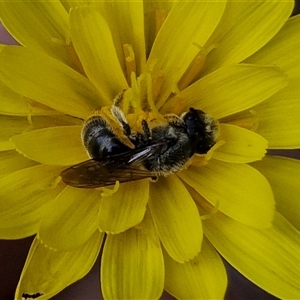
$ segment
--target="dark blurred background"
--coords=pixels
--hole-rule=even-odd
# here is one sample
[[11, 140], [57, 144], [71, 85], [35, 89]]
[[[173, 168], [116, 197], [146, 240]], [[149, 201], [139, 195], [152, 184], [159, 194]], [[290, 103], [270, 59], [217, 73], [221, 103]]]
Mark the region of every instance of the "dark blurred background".
[[[33, 238], [31, 237], [20, 240], [0, 240], [0, 300], [14, 300], [14, 293]], [[229, 284], [225, 299], [230, 300], [275, 300], [276, 298], [257, 287], [240, 274], [225, 261], [224, 262], [226, 266], [229, 278]], [[58, 300], [98, 300], [102, 299], [99, 293], [99, 259], [88, 275], [81, 280], [73, 284], [51, 299]], [[13, 43], [13, 39], [0, 28], [0, 42]], [[300, 158], [300, 150], [292, 150], [290, 151], [275, 153], [296, 158]], [[300, 0], [296, 0], [294, 15], [300, 13]], [[162, 299], [174, 299], [174, 298], [164, 293]]]

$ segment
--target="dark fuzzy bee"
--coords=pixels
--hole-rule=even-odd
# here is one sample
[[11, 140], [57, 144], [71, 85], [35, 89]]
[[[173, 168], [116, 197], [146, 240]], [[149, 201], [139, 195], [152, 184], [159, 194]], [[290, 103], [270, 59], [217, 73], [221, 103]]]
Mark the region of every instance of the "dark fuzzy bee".
[[111, 113], [118, 123], [124, 135], [134, 147], [132, 148], [122, 141], [110, 124], [109, 120], [101, 116], [92, 116], [86, 121], [82, 131], [82, 137], [83, 143], [91, 159], [73, 166], [65, 170], [61, 174], [62, 180], [67, 184], [74, 187], [83, 188], [94, 188], [112, 185], [117, 181], [121, 183], [160, 176], [165, 176], [180, 171], [194, 154], [206, 154], [216, 142], [217, 126], [213, 118], [202, 111], [191, 108], [180, 116], [169, 114], [164, 116], [164, 123], [151, 127], [147, 121], [143, 120], [141, 124], [142, 132], [133, 132], [119, 106], [113, 105], [111, 109]]

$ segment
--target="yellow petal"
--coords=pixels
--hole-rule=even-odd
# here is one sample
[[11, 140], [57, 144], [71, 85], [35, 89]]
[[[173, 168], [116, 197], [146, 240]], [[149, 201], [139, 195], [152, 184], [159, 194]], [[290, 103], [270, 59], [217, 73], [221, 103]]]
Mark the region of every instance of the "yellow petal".
[[[287, 85], [286, 75], [279, 69], [275, 67], [240, 64], [240, 65], [229, 66], [218, 70], [202, 78], [178, 94], [179, 97], [184, 99], [183, 105], [182, 109], [187, 110], [191, 107], [198, 108], [213, 116], [218, 119], [241, 111], [251, 107], [263, 101]], [[178, 100], [174, 97], [163, 106], [163, 111], [172, 111], [172, 108]]]
[[109, 27], [100, 12], [94, 7], [78, 7], [70, 11], [70, 27], [72, 40], [77, 53], [81, 61], [86, 74], [91, 81], [97, 88], [103, 100], [108, 105], [116, 95], [128, 86], [119, 62]]
[[83, 0], [79, 2], [80, 1], [66, 0], [62, 0], [61, 2], [67, 12], [69, 12], [71, 8], [80, 6], [81, 5], [85, 6], [91, 2], [88, 0]]
[[202, 228], [200, 218], [195, 203], [184, 186], [176, 176], [165, 177], [167, 178], [162, 177], [155, 183], [150, 185], [150, 194], [149, 205], [151, 213], [161, 241], [170, 256], [178, 262], [183, 262], [193, 258], [199, 253], [202, 241]]
[[37, 1], [39, 2], [21, 1], [16, 2], [2, 1], [0, 3], [1, 20], [12, 36], [21, 44], [26, 47], [42, 52], [66, 63], [72, 65], [71, 59], [66, 47], [67, 38], [69, 34], [68, 21], [68, 15], [61, 3], [57, 1], [49, 2]]
[[217, 148], [213, 153], [214, 158], [222, 161], [234, 163], [247, 163], [253, 161], [262, 159], [265, 155], [267, 146], [267, 142], [264, 138], [257, 134], [249, 130], [244, 129], [240, 127], [228, 124], [219, 124], [219, 130], [220, 132], [219, 139], [225, 141], [225, 144]]
[[18, 152], [22, 153], [26, 157], [28, 158], [44, 164], [66, 166], [78, 163], [88, 159], [88, 156], [81, 141], [81, 126], [60, 126], [58, 127], [53, 127], [30, 131], [15, 136], [11, 139], [15, 146]]
[[38, 238], [34, 240], [28, 255], [16, 292], [16, 299], [21, 299], [23, 293], [29, 294], [35, 294], [39, 293], [43, 295], [40, 299], [49, 299], [72, 283], [80, 279], [89, 272], [98, 256], [103, 236], [97, 231], [84, 245], [72, 251], [57, 251], [50, 249], [41, 243]]
[[300, 20], [300, 16], [295, 16], [287, 21], [279, 33], [265, 46], [247, 60], [247, 62], [253, 63], [275, 65], [283, 69], [288, 75], [289, 82], [288, 86], [263, 103], [253, 109], [258, 112], [259, 122], [258, 132], [268, 139], [270, 148], [285, 149], [300, 148], [300, 124], [298, 116], [300, 112], [299, 98], [300, 88], [299, 82], [300, 78], [300, 74], [298, 66], [300, 62], [299, 48], [300, 46], [300, 37], [299, 32]]
[[274, 157], [266, 156], [262, 161], [256, 162], [252, 165], [262, 173], [268, 180], [274, 192], [276, 203], [276, 210], [278, 211], [290, 222], [300, 231], [300, 208], [299, 195], [300, 197], [299, 189], [300, 167], [300, 161], [295, 159], [280, 157]]
[[61, 125], [78, 124], [78, 119], [77, 119], [62, 115], [58, 116], [31, 116], [29, 115], [26, 117], [11, 116], [1, 115], [0, 118], [0, 125], [1, 129], [0, 134], [0, 149], [1, 151], [14, 149], [15, 147], [14, 143], [11, 141], [11, 137], [18, 134], [35, 129], [48, 127]]
[[23, 97], [14, 92], [5, 85], [0, 80], [0, 95], [1, 101], [0, 112], [1, 114], [16, 115], [23, 115], [27, 116], [32, 115], [49, 115], [58, 114], [60, 113], [45, 106], [37, 103], [29, 99]]
[[216, 251], [206, 239], [204, 239], [202, 245], [201, 252], [193, 259], [182, 264], [175, 261], [164, 251], [165, 273], [166, 271], [165, 282], [165, 290], [178, 299], [223, 299], [227, 286], [227, 277], [225, 268], [219, 255]]
[[208, 57], [206, 64], [207, 68], [205, 73], [209, 73], [222, 66], [238, 63], [245, 59], [266, 44], [280, 29], [289, 17], [293, 9], [294, 1], [282, 1], [274, 0], [270, 1], [255, 1], [250, 3], [249, 1], [232, 1], [226, 12], [215, 33], [215, 37], [210, 40], [210, 44], [218, 44]]
[[21, 133], [25, 130], [30, 128], [31, 127], [27, 119], [28, 118], [18, 117], [13, 117], [5, 116], [1, 115], [0, 120], [1, 131], [0, 132], [0, 149], [1, 151], [10, 150], [15, 148], [14, 144], [11, 142], [10, 138], [14, 135], [20, 133]]
[[177, 3], [174, 1], [162, 1], [150, 0], [148, 1], [144, 1], [143, 5], [144, 7], [144, 21], [145, 33], [146, 53], [148, 57], [157, 34], [158, 33], [166, 18], [171, 9]]
[[0, 80], [14, 91], [23, 96], [30, 98], [34, 100], [66, 114], [78, 117], [85, 118], [91, 114], [91, 112], [103, 105], [104, 103], [100, 98], [94, 86], [89, 82], [87, 78], [78, 73], [66, 65], [48, 56], [32, 52], [27, 48], [16, 46], [2, 46], [0, 49], [0, 59], [1, 67]]
[[288, 299], [300, 299], [300, 235], [298, 231], [280, 215], [276, 214], [272, 228], [261, 230], [255, 230], [231, 219], [220, 213], [218, 213], [203, 221], [205, 234], [213, 245], [221, 255], [233, 265], [237, 270], [264, 290], [279, 298]]
[[141, 222], [144, 216], [146, 209], [146, 205], [148, 201], [149, 197], [149, 183], [147, 180], [132, 182], [121, 184], [117, 192], [110, 196], [101, 198], [99, 213], [99, 229], [106, 232], [111, 233], [118, 233], [124, 231], [129, 228], [134, 226]]
[[62, 189], [60, 185], [56, 187], [57, 179], [60, 172], [60, 168], [45, 166], [38, 165], [38, 166], [29, 167], [9, 174], [0, 178], [0, 205], [1, 209], [0, 214], [0, 234], [1, 238], [9, 239], [22, 238], [37, 233], [40, 221], [43, 216], [47, 211], [49, 205], [55, 198]]
[[33, 161], [26, 158], [22, 155], [18, 154], [15, 150], [9, 150], [7, 151], [1, 151], [0, 154], [1, 167], [0, 172], [0, 177], [1, 177], [8, 174], [18, 170], [33, 166], [37, 163]]
[[49, 208], [49, 213], [46, 214], [42, 220], [39, 231], [39, 237], [44, 244], [54, 249], [69, 251], [81, 246], [92, 236], [97, 229], [97, 218], [99, 206], [99, 202], [100, 194], [99, 190], [93, 189], [95, 190], [78, 189], [67, 186], [56, 198]]
[[247, 225], [257, 228], [263, 228], [270, 227], [274, 215], [275, 205], [272, 192], [268, 182], [264, 176], [256, 170], [248, 165], [244, 164], [232, 164], [211, 159], [205, 167], [196, 167], [192, 166], [177, 175], [183, 180], [222, 212], [234, 219]]
[[300, 62], [300, 55], [299, 51], [300, 43], [300, 33], [299, 29], [300, 25], [300, 16], [298, 15], [289, 19], [274, 38], [262, 48], [251, 56], [245, 60], [245, 62], [253, 64], [275, 65], [279, 67], [285, 71], [289, 75], [289, 79], [295, 77], [299, 77], [299, 70], [298, 66]]
[[127, 44], [133, 47], [134, 59], [137, 67], [136, 74], [139, 74], [145, 70], [146, 55], [145, 46], [145, 40], [144, 36], [145, 32], [144, 25], [144, 14], [143, 7], [145, 4], [142, 0], [136, 1], [125, 0], [127, 1], [101, 2], [97, 4], [97, 9], [99, 6], [99, 11], [104, 18], [108, 25], [114, 42], [115, 49], [122, 67], [123, 71], [125, 71], [126, 60], [130, 58], [124, 56], [123, 46]]
[[159, 103], [163, 103], [168, 96], [175, 89], [174, 83], [176, 84], [184, 73], [194, 58], [199, 52], [209, 37], [216, 27], [225, 9], [225, 1], [209, 2], [199, 1], [187, 2], [177, 2], [171, 10], [156, 37], [147, 64], [150, 71], [153, 68], [153, 75], [162, 71], [164, 76], [164, 82], [160, 92], [160, 96]]
[[104, 246], [101, 265], [101, 273], [102, 291], [105, 299], [159, 299], [163, 291], [164, 277], [164, 267], [162, 251], [160, 245], [153, 222], [149, 213], [146, 216], [142, 223], [136, 228], [132, 228], [124, 232], [117, 235], [108, 235]]
[[[269, 148], [274, 149], [294, 149], [300, 147], [300, 127], [299, 116], [300, 112], [299, 97], [291, 98], [287, 97], [284, 91], [253, 108], [257, 113], [259, 123], [256, 132], [268, 140]], [[300, 92], [298, 87], [294, 92]], [[293, 89], [293, 87], [288, 86], [287, 88]], [[299, 80], [296, 84], [299, 86]]]

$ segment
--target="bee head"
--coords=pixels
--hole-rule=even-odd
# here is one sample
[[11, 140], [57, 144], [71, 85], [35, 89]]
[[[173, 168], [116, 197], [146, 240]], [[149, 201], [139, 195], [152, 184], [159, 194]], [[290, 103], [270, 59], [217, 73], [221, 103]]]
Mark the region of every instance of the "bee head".
[[186, 126], [186, 130], [191, 142], [194, 149], [194, 153], [203, 154], [207, 153], [215, 143], [216, 135], [217, 131], [217, 127], [216, 123], [212, 117], [200, 110], [195, 109], [191, 107], [188, 112], [184, 114], [182, 118]]

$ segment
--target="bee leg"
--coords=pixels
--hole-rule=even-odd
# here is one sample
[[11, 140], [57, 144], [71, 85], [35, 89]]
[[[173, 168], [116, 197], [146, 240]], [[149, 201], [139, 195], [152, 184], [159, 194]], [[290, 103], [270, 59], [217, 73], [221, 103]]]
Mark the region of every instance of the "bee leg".
[[113, 100], [113, 105], [117, 107], [119, 107], [120, 104], [123, 99], [124, 94], [126, 90], [125, 88], [124, 90], [123, 90], [119, 93], [117, 95]]
[[152, 134], [147, 122], [145, 121], [147, 120], [142, 120], [142, 123], [141, 123], [143, 131], [142, 133], [138, 132], [135, 132], [128, 136], [130, 140], [135, 146], [137, 148], [143, 147], [147, 145], [151, 142], [152, 138]]
[[151, 129], [150, 129], [148, 124], [146, 120], [142, 120], [142, 123], [141, 123], [143, 131], [143, 136], [146, 142], [147, 141], [151, 141], [152, 139], [152, 134]]
[[131, 129], [128, 123], [127, 122], [126, 118], [124, 114], [120, 108], [114, 104], [111, 108], [111, 112], [112, 114], [122, 127], [123, 129], [123, 131], [126, 136], [130, 136], [131, 134]]
[[111, 108], [111, 112], [112, 114], [122, 127], [123, 129], [124, 134], [128, 137], [131, 135], [131, 129], [122, 110], [119, 107], [120, 104], [123, 99], [124, 94], [126, 90], [125, 88], [123, 91], [122, 91], [114, 98], [112, 107]]

